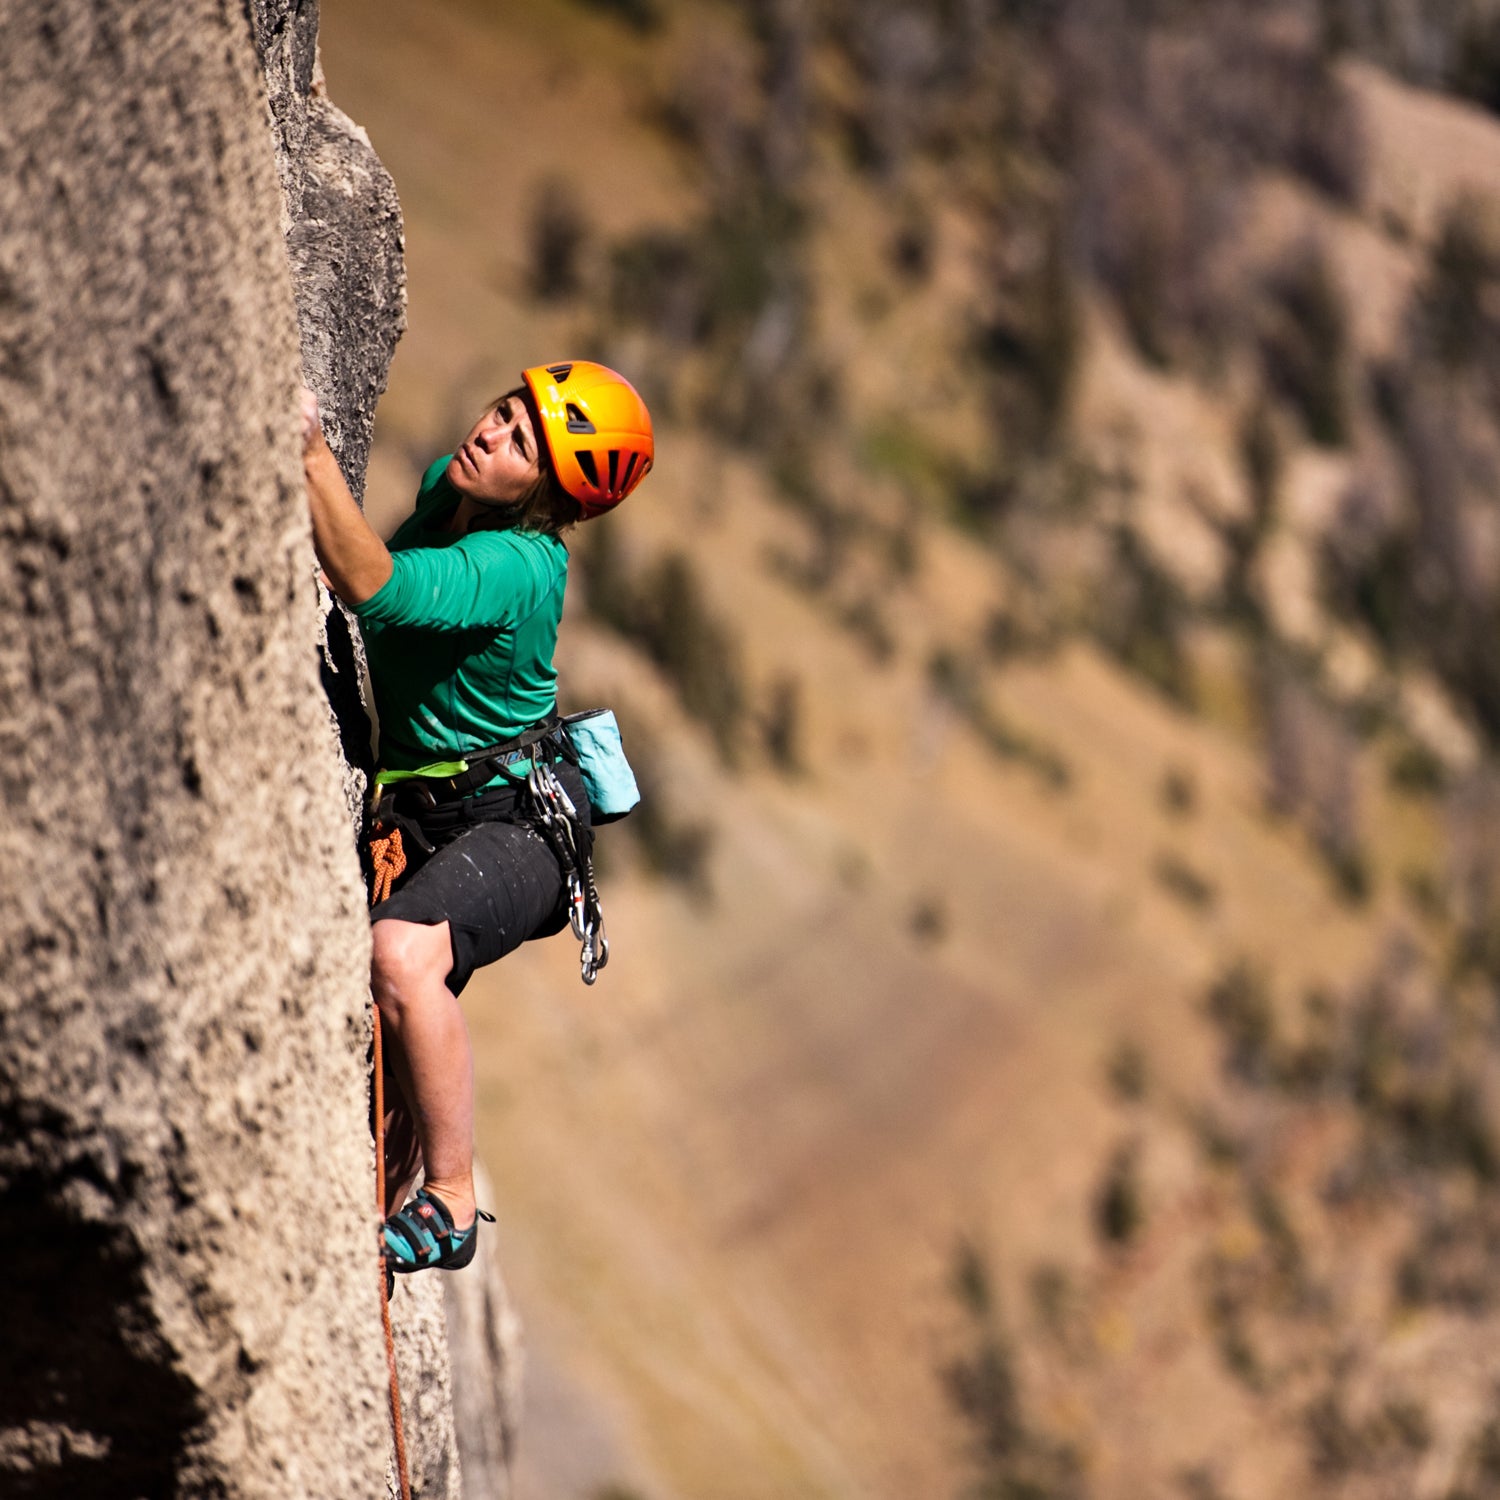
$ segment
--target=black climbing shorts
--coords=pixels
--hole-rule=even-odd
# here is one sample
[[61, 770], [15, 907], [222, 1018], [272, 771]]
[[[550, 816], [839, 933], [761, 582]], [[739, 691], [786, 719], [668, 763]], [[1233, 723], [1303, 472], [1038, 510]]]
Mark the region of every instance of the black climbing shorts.
[[[449, 922], [453, 963], [446, 982], [455, 995], [463, 990], [476, 968], [495, 962], [531, 938], [553, 935], [567, 926], [566, 882], [556, 856], [539, 832], [515, 820], [515, 794], [506, 790], [484, 793], [421, 815], [422, 831], [435, 850], [426, 854], [411, 837], [402, 839], [409, 864], [388, 898], [372, 909], [371, 921], [400, 920], [429, 925]], [[587, 796], [577, 769], [564, 761], [554, 770], [586, 823], [588, 818]]]

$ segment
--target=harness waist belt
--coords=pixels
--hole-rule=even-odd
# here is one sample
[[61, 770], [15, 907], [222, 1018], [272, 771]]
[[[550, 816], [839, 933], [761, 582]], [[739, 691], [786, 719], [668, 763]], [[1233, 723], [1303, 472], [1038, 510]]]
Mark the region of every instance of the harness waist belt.
[[480, 750], [463, 752], [452, 758], [434, 762], [411, 771], [379, 770], [375, 778], [374, 787], [377, 800], [387, 788], [411, 786], [430, 806], [441, 800], [466, 796], [492, 780], [496, 774], [504, 774], [504, 768], [533, 758], [530, 752], [538, 745], [553, 739], [558, 755], [571, 759], [563, 722], [555, 715], [510, 739]]

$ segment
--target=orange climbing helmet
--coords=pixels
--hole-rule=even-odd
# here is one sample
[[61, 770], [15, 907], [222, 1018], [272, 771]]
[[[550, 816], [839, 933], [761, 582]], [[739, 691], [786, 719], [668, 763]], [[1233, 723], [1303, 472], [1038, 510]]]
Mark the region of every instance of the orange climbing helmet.
[[614, 507], [634, 489], [652, 466], [654, 451], [652, 422], [645, 403], [629, 382], [610, 368], [588, 361], [572, 361], [528, 368], [522, 372], [541, 422], [542, 431], [559, 483], [580, 503], [582, 519], [589, 519]]

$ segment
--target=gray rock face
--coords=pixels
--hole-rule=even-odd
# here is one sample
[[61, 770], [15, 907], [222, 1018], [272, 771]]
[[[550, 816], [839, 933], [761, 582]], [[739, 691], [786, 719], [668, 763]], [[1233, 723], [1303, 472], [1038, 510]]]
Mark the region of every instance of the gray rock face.
[[[443, 1277], [444, 1308], [449, 1337], [453, 1409], [466, 1500], [509, 1500], [521, 1411], [522, 1345], [520, 1323], [507, 1293], [496, 1248], [498, 1231], [488, 1226], [482, 1233], [476, 1262], [462, 1274]], [[476, 1187], [479, 1203], [494, 1205], [499, 1202], [487, 1173], [476, 1163]]]
[[[252, 0], [248, 10], [264, 76], [283, 198], [282, 224], [293, 274], [304, 377], [319, 398], [325, 432], [356, 497], [362, 494], [378, 398], [384, 391], [391, 358], [405, 324], [405, 282], [400, 208], [394, 185], [364, 134], [327, 99], [317, 58], [317, 0]], [[324, 622], [319, 642], [323, 683], [346, 762], [345, 793], [351, 823], [356, 827], [371, 774], [370, 727], [359, 687], [364, 669], [358, 634], [347, 612], [324, 590], [320, 596]]]
[[[307, 382], [319, 395], [326, 434], [357, 497], [362, 491], [376, 408], [405, 315], [401, 220], [395, 188], [364, 134], [327, 100], [316, 56], [316, 4], [292, 10], [286, 0], [258, 0], [250, 7], [275, 127], [278, 165], [286, 207], [286, 232]], [[519, 1405], [519, 1326], [508, 1299], [489, 1237], [481, 1261], [460, 1275], [408, 1278], [392, 1305], [410, 1472], [416, 1494], [457, 1500], [461, 1483], [470, 1500], [507, 1500]], [[348, 614], [324, 591], [321, 672], [346, 762], [345, 791], [352, 822], [357, 823], [371, 765], [368, 722], [359, 689], [362, 667], [358, 634]], [[481, 1198], [490, 1192], [480, 1172]]]
[[291, 222], [287, 238], [298, 308], [304, 368], [309, 385], [319, 394], [326, 434], [357, 497], [362, 494], [378, 398], [384, 391], [391, 358], [405, 324], [405, 281], [400, 211], [394, 185], [363, 133], [324, 98], [314, 99], [304, 140], [299, 214]]
[[[210, 0], [11, 0], [0, 57], [0, 786], [8, 813], [0, 832], [0, 1214], [8, 1281], [5, 1353], [0, 1358], [0, 1490], [9, 1495], [377, 1496], [383, 1490], [387, 1439], [366, 1108], [367, 919], [341, 798], [343, 770], [319, 691], [312, 649], [319, 626], [296, 436], [299, 343], [264, 96], [243, 8]], [[315, 1247], [290, 1205], [312, 1193]]]
[[[468, 1492], [460, 1477], [460, 1455], [455, 1433], [452, 1382], [442, 1283], [467, 1273], [426, 1273], [403, 1278], [392, 1299], [391, 1312], [396, 1348], [409, 1474], [414, 1495], [427, 1500], [458, 1500]], [[387, 1481], [391, 1495], [400, 1495], [393, 1476]]]
[[[363, 134], [325, 99], [291, 94], [285, 112], [302, 116], [302, 129], [278, 131], [278, 140], [297, 139], [301, 154], [281, 175], [296, 185], [288, 200], [287, 247], [293, 273], [305, 379], [319, 397], [325, 432], [357, 497], [362, 494], [377, 404], [405, 318], [405, 286], [400, 211], [394, 185]], [[370, 726], [361, 694], [363, 658], [359, 635], [347, 610], [323, 591], [324, 626], [320, 641], [323, 683], [339, 735], [347, 770], [345, 791], [352, 824], [358, 826], [364, 795], [374, 770], [370, 748]]]
[[[320, 395], [328, 435], [357, 494], [361, 490], [378, 398], [405, 315], [400, 216], [394, 188], [363, 135], [321, 95], [314, 2], [12, 0], [0, 55], [0, 787], [9, 813], [0, 834], [0, 1225], [10, 1283], [0, 1379], [0, 1492], [8, 1496], [380, 1496], [393, 1482], [374, 1252], [373, 1168], [367, 1125], [368, 923], [349, 821], [357, 816], [369, 755], [355, 632], [315, 582], [296, 438], [296, 388], [304, 377]], [[460, 1488], [442, 1286], [418, 1277], [395, 1313], [415, 1493], [456, 1500]], [[473, 1387], [508, 1390], [470, 1356]], [[475, 1493], [503, 1495], [504, 1474]]]

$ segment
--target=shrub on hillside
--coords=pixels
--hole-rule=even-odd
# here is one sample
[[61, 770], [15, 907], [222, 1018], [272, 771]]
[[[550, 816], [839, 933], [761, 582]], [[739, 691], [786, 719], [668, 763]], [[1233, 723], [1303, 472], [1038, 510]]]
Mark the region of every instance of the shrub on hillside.
[[1356, 475], [1344, 489], [1331, 525], [1323, 532], [1318, 551], [1320, 586], [1325, 601], [1334, 613], [1363, 625], [1390, 660], [1394, 661], [1411, 647], [1416, 612], [1414, 566], [1417, 554], [1409, 522], [1398, 500], [1379, 473], [1368, 471]]
[[618, 243], [612, 248], [609, 298], [611, 311], [618, 321], [649, 326], [657, 336], [671, 344], [684, 347], [700, 343], [707, 335], [710, 325], [709, 297], [694, 240], [681, 231], [652, 229]]
[[1184, 642], [1189, 610], [1181, 591], [1130, 527], [1121, 525], [1114, 533], [1114, 564], [1094, 598], [1091, 624], [1098, 640], [1124, 666], [1134, 672], [1175, 703], [1190, 707], [1196, 696], [1191, 663]]
[[1445, 812], [1447, 827], [1447, 867], [1445, 885], [1456, 926], [1454, 965], [1460, 973], [1479, 972], [1500, 985], [1500, 784], [1492, 767], [1483, 766], [1457, 779], [1449, 790]]
[[1257, 540], [1264, 536], [1274, 522], [1280, 485], [1285, 463], [1284, 445], [1273, 407], [1262, 395], [1251, 406], [1241, 423], [1239, 431], [1239, 451], [1246, 478], [1251, 512], [1248, 525], [1252, 537]]
[[1318, 0], [1317, 8], [1325, 53], [1354, 52], [1369, 58], [1395, 74], [1422, 87], [1444, 91], [1466, 98], [1486, 109], [1500, 112], [1500, 7], [1492, 0]]
[[1048, 787], [1056, 791], [1067, 790], [1073, 775], [1067, 760], [1048, 743], [1018, 729], [992, 705], [984, 691], [977, 660], [950, 647], [938, 647], [928, 660], [928, 680], [933, 689], [964, 717], [990, 751], [1004, 759], [1013, 760], [1036, 772]]
[[1121, 1038], [1115, 1045], [1106, 1062], [1106, 1078], [1113, 1096], [1119, 1101], [1126, 1103], [1140, 1103], [1146, 1096], [1150, 1080], [1149, 1066], [1145, 1052], [1139, 1043], [1129, 1038]]
[[934, 249], [934, 235], [930, 214], [919, 205], [909, 204], [904, 209], [888, 244], [887, 255], [892, 267], [903, 280], [911, 285], [919, 285], [927, 281], [931, 274]]
[[1388, 784], [1395, 790], [1412, 797], [1433, 797], [1444, 791], [1448, 784], [1448, 769], [1441, 757], [1426, 742], [1410, 737], [1402, 739], [1389, 756], [1386, 767]]
[[580, 259], [588, 234], [586, 219], [576, 192], [565, 179], [552, 177], [542, 183], [533, 200], [529, 237], [531, 290], [542, 300], [562, 300], [575, 294], [581, 288]]
[[1120, 1145], [1112, 1154], [1096, 1191], [1093, 1209], [1095, 1229], [1103, 1242], [1114, 1247], [1126, 1247], [1135, 1240], [1144, 1225], [1145, 1215], [1139, 1172], [1139, 1143], [1131, 1141]]
[[587, 529], [576, 550], [575, 564], [581, 585], [584, 604], [589, 613], [602, 624], [627, 637], [638, 635], [641, 629], [640, 606], [632, 572], [622, 551], [619, 530], [607, 525]]
[[[1407, 311], [1405, 369], [1390, 372], [1393, 378], [1409, 386], [1417, 382], [1447, 399], [1450, 423], [1472, 426], [1461, 409], [1469, 392], [1493, 425], [1492, 408], [1500, 393], [1500, 200], [1465, 192], [1449, 207]], [[1414, 406], [1408, 398], [1404, 413], [1410, 415]], [[1397, 414], [1402, 414], [1398, 393]]]
[[1249, 1085], [1267, 1082], [1276, 1073], [1276, 1027], [1264, 973], [1242, 958], [1233, 963], [1210, 987], [1205, 1002], [1206, 1014], [1219, 1032], [1223, 1048], [1222, 1065], [1228, 1075]]
[[725, 763], [736, 764], [741, 750], [740, 737], [746, 698], [738, 643], [728, 629], [707, 607], [696, 569], [684, 554], [672, 553], [655, 566], [643, 582], [642, 639], [650, 653], [675, 682], [684, 707], [710, 729]]
[[1262, 663], [1260, 689], [1267, 764], [1267, 805], [1274, 814], [1298, 818], [1326, 863], [1341, 895], [1354, 902], [1363, 901], [1369, 894], [1370, 875], [1364, 849], [1364, 812], [1358, 777], [1358, 742], [1342, 714], [1327, 702], [1287, 663], [1272, 660]]
[[889, 664], [896, 655], [897, 640], [881, 602], [873, 593], [861, 594], [840, 612], [840, 621], [866, 649], [873, 661], [881, 665]]
[[[1082, 337], [1074, 269], [1068, 255], [1066, 228], [1059, 206], [1041, 197], [1031, 198], [1028, 223], [1016, 223], [1022, 212], [1015, 204], [990, 227], [989, 308], [976, 322], [974, 351], [992, 386], [991, 405], [1000, 452], [1007, 467], [1014, 467], [1019, 459], [1048, 451], [1058, 433], [1075, 378]], [[1024, 257], [1015, 247], [1030, 246]]]
[[1013, 1497], [1018, 1500], [1082, 1500], [1087, 1493], [1082, 1456], [1072, 1444], [1054, 1436], [1037, 1423], [1027, 1407], [1010, 1339], [1003, 1326], [988, 1266], [973, 1244], [964, 1240], [956, 1249], [951, 1280], [953, 1295], [966, 1320], [967, 1349], [943, 1365], [940, 1372], [947, 1397], [968, 1430], [975, 1496]]
[[684, 708], [708, 727], [726, 765], [738, 764], [747, 698], [738, 639], [707, 605], [695, 566], [683, 553], [669, 553], [637, 577], [627, 568], [611, 530], [603, 528], [579, 554], [587, 606], [597, 619], [643, 648], [674, 684]]
[[777, 675], [770, 684], [761, 720], [762, 735], [768, 756], [772, 764], [785, 775], [799, 775], [805, 768], [803, 694], [801, 678], [788, 672]]
[[1157, 130], [1172, 142], [1175, 155], [1217, 165], [1220, 173], [1243, 173], [1248, 166], [1292, 171], [1338, 201], [1353, 203], [1360, 195], [1366, 167], [1366, 148], [1357, 104], [1323, 56], [1289, 27], [1276, 25], [1275, 5], [1252, 7], [1221, 5], [1194, 10], [1195, 24], [1183, 28], [1182, 43], [1162, 66], [1167, 75], [1150, 102], [1158, 117]]
[[653, 32], [661, 25], [662, 17], [657, 0], [576, 0], [587, 8], [613, 16], [634, 30], [643, 34]]
[[1255, 566], [1263, 544], [1274, 528], [1281, 481], [1285, 460], [1284, 443], [1275, 406], [1264, 394], [1259, 394], [1240, 421], [1238, 436], [1239, 455], [1244, 473], [1249, 507], [1246, 517], [1225, 523], [1222, 529], [1230, 557], [1224, 588], [1224, 609], [1228, 615], [1258, 632], [1264, 628], [1263, 609], [1255, 582]]
[[1172, 851], [1162, 851], [1156, 858], [1152, 867], [1153, 876], [1165, 890], [1190, 909], [1204, 911], [1212, 907], [1217, 897], [1217, 890], [1212, 880], [1205, 876], [1182, 856]]
[[[668, 773], [659, 746], [644, 724], [634, 717], [621, 712], [622, 736], [641, 792], [641, 801], [621, 826], [633, 841], [645, 868], [654, 875], [678, 885], [700, 901], [711, 902], [713, 894], [709, 866], [716, 836], [713, 826], [702, 817], [682, 811], [682, 797]], [[605, 861], [600, 868], [607, 874], [613, 830], [606, 830], [596, 846]]]
[[1413, 308], [1416, 338], [1442, 366], [1460, 368], [1473, 364], [1487, 342], [1493, 342], [1496, 309], [1488, 293], [1500, 278], [1500, 247], [1497, 240], [1493, 203], [1465, 194], [1449, 209], [1434, 245]]
[[1347, 441], [1350, 429], [1349, 358], [1349, 320], [1344, 295], [1324, 248], [1316, 241], [1308, 241], [1292, 252], [1273, 272], [1267, 285], [1260, 340], [1261, 359], [1269, 385], [1297, 411], [1311, 440], [1323, 446], [1338, 447]]
[[1199, 796], [1197, 780], [1191, 768], [1175, 765], [1164, 770], [1159, 786], [1159, 798], [1162, 808], [1173, 817], [1189, 817], [1198, 810]]
[[1410, 580], [1403, 593], [1402, 640], [1407, 652], [1431, 667], [1493, 745], [1500, 742], [1500, 592], [1500, 565], [1488, 545], [1494, 494], [1500, 491], [1500, 425], [1494, 417], [1494, 398], [1500, 395], [1500, 339], [1484, 333], [1470, 364], [1452, 369], [1438, 363], [1429, 340], [1431, 320], [1418, 309], [1409, 320], [1408, 348], [1380, 370], [1376, 387], [1378, 404], [1402, 464], [1409, 507], [1402, 552], [1392, 559], [1393, 570]]
[[1125, 116], [1107, 123], [1085, 166], [1081, 176], [1077, 220], [1095, 275], [1113, 296], [1125, 326], [1140, 356], [1154, 366], [1168, 366], [1183, 332], [1192, 257], [1204, 247], [1190, 244], [1192, 206], [1187, 199], [1192, 187], [1182, 164], [1172, 162], [1144, 131]]

